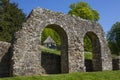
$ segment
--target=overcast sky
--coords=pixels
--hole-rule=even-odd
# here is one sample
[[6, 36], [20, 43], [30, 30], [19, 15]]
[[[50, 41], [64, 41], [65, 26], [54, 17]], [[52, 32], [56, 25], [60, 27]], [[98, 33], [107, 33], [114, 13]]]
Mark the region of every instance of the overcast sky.
[[[107, 33], [107, 31], [109, 31], [111, 27], [115, 22], [120, 21], [120, 0], [82, 0], [83, 1], [87, 2], [93, 9], [97, 10], [100, 14], [100, 18], [99, 22], [102, 26], [105, 32]], [[67, 14], [70, 9], [69, 10], [69, 6], [71, 3], [75, 3], [81, 1], [81, 0], [11, 0], [9, 1], [18, 3], [18, 7], [23, 10], [23, 12], [27, 14], [28, 16], [32, 9], [33, 9], [37, 7], [46, 8], [54, 11], [61, 12], [65, 14]]]

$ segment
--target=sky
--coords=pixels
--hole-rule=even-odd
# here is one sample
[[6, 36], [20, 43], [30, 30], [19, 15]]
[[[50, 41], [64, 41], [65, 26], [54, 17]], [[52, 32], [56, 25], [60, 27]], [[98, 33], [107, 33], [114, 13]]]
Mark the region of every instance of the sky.
[[65, 13], [63, 14], [67, 14], [70, 9], [69, 6], [70, 4], [80, 2], [78, 1], [83, 1], [88, 3], [91, 7], [99, 12], [100, 16], [100, 20], [98, 21], [101, 25], [102, 26], [105, 33], [106, 33], [111, 29], [112, 25], [116, 23], [118, 21], [120, 21], [120, 0], [9, 0], [12, 2], [18, 3], [18, 7], [23, 10], [23, 11], [26, 15], [30, 15], [28, 14], [32, 11], [31, 10], [37, 7], [39, 7], [49, 9], [53, 11]]

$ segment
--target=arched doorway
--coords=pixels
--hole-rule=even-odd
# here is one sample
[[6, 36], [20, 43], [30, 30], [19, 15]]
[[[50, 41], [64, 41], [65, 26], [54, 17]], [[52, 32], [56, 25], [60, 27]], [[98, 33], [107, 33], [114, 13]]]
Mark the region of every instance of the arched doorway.
[[[53, 24], [47, 26], [43, 29], [45, 30], [47, 28], [53, 30], [56, 34], [57, 32], [57, 36], [58, 34], [60, 38], [60, 44], [59, 49], [57, 48], [59, 47], [55, 48], [61, 51], [59, 52], [62, 54], [58, 55], [52, 54], [47, 54], [46, 52], [42, 52], [41, 57], [41, 64], [42, 66], [45, 70], [47, 74], [51, 74], [64, 73], [68, 73], [68, 69], [69, 71], [68, 66], [68, 38], [66, 33], [63, 28], [62, 29], [59, 25]], [[54, 42], [53, 39], [52, 42]], [[50, 40], [50, 35], [49, 38]], [[42, 43], [44, 42], [43, 40]], [[51, 44], [50, 45], [51, 47]]]
[[[83, 60], [86, 62], [84, 62], [86, 67], [86, 71], [101, 71], [102, 70], [102, 66], [101, 55], [101, 48], [100, 44], [99, 39], [95, 33], [93, 32], [88, 32], [84, 35], [90, 38], [89, 39], [91, 40], [92, 49], [92, 53], [91, 51], [92, 55], [91, 53], [92, 57], [91, 59], [87, 59]], [[85, 52], [84, 55], [86, 54]], [[87, 52], [87, 54], [88, 54], [88, 53]]]

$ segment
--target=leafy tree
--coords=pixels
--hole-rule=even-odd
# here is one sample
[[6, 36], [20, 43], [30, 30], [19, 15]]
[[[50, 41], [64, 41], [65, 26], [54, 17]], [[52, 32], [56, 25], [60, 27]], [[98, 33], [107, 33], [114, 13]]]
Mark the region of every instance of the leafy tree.
[[0, 17], [0, 41], [5, 41], [10, 42], [12, 39], [13, 34], [17, 31], [18, 31], [18, 30], [21, 26], [22, 24], [25, 20], [25, 15], [20, 8], [19, 10], [16, 3], [10, 3], [9, 0], [1, 0], [0, 3], [0, 14], [1, 12]]
[[[92, 21], [98, 21], [100, 18], [99, 14], [96, 10], [92, 9], [88, 3], [84, 2], [77, 2], [79, 3], [74, 3], [69, 6], [71, 10], [67, 13], [70, 15], [74, 15], [82, 18], [85, 19]], [[88, 52], [91, 52], [92, 50], [92, 46], [90, 38], [86, 35], [84, 38], [84, 50]]]
[[95, 10], [90, 7], [88, 3], [84, 2], [77, 2], [79, 3], [74, 3], [69, 6], [71, 10], [68, 12], [68, 14], [78, 16], [84, 19], [90, 20], [93, 21], [98, 21], [100, 17], [99, 18], [99, 13]]
[[116, 22], [112, 27], [110, 31], [108, 32], [107, 37], [108, 42], [110, 49], [112, 53], [113, 54], [120, 55], [120, 22]]

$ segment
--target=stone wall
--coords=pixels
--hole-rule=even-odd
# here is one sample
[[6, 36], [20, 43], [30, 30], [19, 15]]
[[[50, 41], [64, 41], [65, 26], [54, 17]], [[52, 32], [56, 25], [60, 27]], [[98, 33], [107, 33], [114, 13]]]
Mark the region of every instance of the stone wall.
[[112, 60], [113, 64], [113, 70], [120, 70], [120, 56], [117, 57]]
[[50, 53], [42, 52], [41, 57], [41, 66], [45, 69], [45, 73], [48, 74], [60, 74], [61, 72], [61, 60], [60, 62], [61, 58], [60, 60], [60, 55], [56, 55], [52, 53]]
[[10, 60], [9, 56], [10, 56], [8, 52], [10, 45], [10, 43], [0, 41], [0, 77], [6, 77], [10, 75]]
[[107, 45], [107, 43], [104, 35], [105, 35], [99, 23], [95, 22], [93, 22], [79, 18], [80, 17], [71, 16], [45, 9], [39, 8], [37, 8], [33, 10], [26, 21], [23, 25], [22, 29], [18, 32], [16, 34], [16, 42], [15, 42], [13, 50], [14, 50], [12, 60], [15, 63], [12, 65], [13, 69], [13, 75], [38, 75], [43, 73], [45, 69], [41, 66], [41, 34], [45, 27], [50, 28], [54, 30], [60, 35], [61, 41], [61, 72], [64, 73], [78, 72], [83, 71], [87, 71], [85, 70], [84, 57], [84, 45], [83, 41], [86, 34], [87, 35], [91, 38], [93, 47], [93, 66], [94, 70], [112, 70], [112, 61], [110, 51]]
[[85, 59], [86, 72], [93, 72], [94, 71], [93, 68], [92, 60], [90, 59]]

